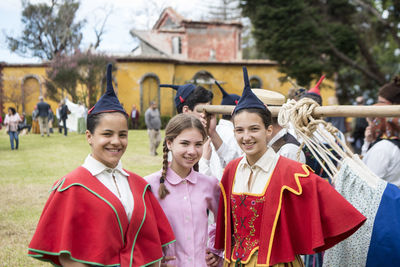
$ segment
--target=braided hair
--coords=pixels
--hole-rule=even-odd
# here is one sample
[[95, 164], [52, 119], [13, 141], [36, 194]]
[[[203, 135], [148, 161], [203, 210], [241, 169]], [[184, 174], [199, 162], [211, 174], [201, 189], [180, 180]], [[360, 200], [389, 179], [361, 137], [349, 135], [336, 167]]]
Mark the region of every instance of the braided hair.
[[165, 132], [165, 138], [163, 144], [163, 158], [162, 173], [160, 179], [160, 186], [158, 192], [160, 199], [163, 199], [170, 193], [166, 187], [165, 182], [168, 166], [168, 154], [169, 150], [167, 145], [167, 141], [171, 142], [182, 132], [187, 129], [193, 128], [199, 130], [204, 140], [208, 137], [205, 129], [199, 119], [193, 115], [185, 113], [181, 113], [173, 117], [169, 122], [166, 127]]
[[163, 154], [162, 173], [160, 179], [160, 186], [158, 192], [160, 199], [163, 199], [170, 193], [166, 187], [164, 181], [165, 183], [165, 179], [168, 167], [168, 150], [169, 152], [166, 142], [166, 140], [164, 140], [163, 145]]

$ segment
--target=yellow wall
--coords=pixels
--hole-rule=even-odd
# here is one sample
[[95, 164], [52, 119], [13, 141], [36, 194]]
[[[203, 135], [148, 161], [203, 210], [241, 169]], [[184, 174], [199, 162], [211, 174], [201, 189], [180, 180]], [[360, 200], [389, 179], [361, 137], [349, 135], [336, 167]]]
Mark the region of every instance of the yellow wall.
[[[45, 75], [45, 68], [39, 65], [37, 66], [28, 66], [20, 65], [22, 66], [15, 65], [17, 66], [5, 66], [3, 70], [3, 94], [5, 97], [14, 94], [21, 96], [21, 88], [23, 84], [27, 90], [32, 92], [26, 98], [25, 106], [25, 110], [26, 114], [32, 114], [34, 108], [39, 99], [40, 89], [45, 96], [47, 90], [43, 84]], [[58, 103], [49, 99], [45, 99], [50, 105], [54, 113], [57, 107]], [[15, 107], [14, 103], [4, 101], [3, 104], [4, 108], [3, 112], [7, 111], [8, 107]], [[20, 113], [22, 113], [22, 103], [19, 104], [18, 111]], [[39, 84], [42, 83], [42, 86]]]
[[[244, 86], [243, 82], [242, 65], [238, 64], [183, 64], [167, 62], [118, 62], [116, 76], [117, 84], [116, 89], [120, 101], [128, 113], [134, 103], [139, 109], [141, 105], [140, 91], [141, 89], [140, 82], [148, 75], [153, 75], [158, 78], [160, 83], [172, 83], [180, 85], [189, 82], [197, 72], [204, 70], [210, 73], [216, 80], [224, 82], [222, 85], [228, 93], [234, 93], [241, 95]], [[21, 84], [24, 79], [30, 75], [36, 75], [43, 84], [45, 73], [45, 67], [40, 65], [20, 65], [6, 65], [3, 70], [3, 74], [4, 94], [10, 94], [17, 84], [17, 90], [21, 91]], [[280, 84], [279, 77], [284, 76], [278, 72], [276, 65], [250, 65], [247, 66], [249, 77], [254, 75], [261, 79], [263, 89], [278, 91], [286, 96], [291, 85], [290, 83]], [[160, 110], [162, 115], [173, 115], [175, 112], [174, 101], [175, 91], [170, 88], [160, 88]], [[39, 91], [39, 84], [33, 79], [26, 79], [26, 86], [34, 88], [34, 92], [25, 105], [26, 114], [31, 114], [35, 105], [38, 101]], [[327, 99], [335, 94], [333, 81], [324, 81], [321, 92], [325, 104], [327, 104]], [[213, 104], [220, 104], [222, 95], [216, 85], [207, 85], [206, 88], [212, 90], [214, 94]], [[54, 113], [57, 106], [56, 102], [46, 99], [51, 106]], [[14, 106], [10, 103], [4, 103], [4, 112], [10, 105]], [[42, 93], [46, 96], [46, 88], [42, 85]], [[22, 107], [20, 106], [18, 112], [22, 112]], [[147, 107], [148, 103], [142, 105]], [[142, 113], [146, 110], [141, 110]]]

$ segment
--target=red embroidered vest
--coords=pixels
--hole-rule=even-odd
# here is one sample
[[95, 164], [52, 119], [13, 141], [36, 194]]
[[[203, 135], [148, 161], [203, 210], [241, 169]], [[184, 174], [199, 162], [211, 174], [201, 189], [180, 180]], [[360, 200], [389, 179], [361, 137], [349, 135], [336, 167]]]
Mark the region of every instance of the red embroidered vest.
[[265, 196], [256, 196], [244, 194], [232, 194], [231, 197], [232, 214], [233, 224], [233, 247], [232, 260], [236, 261], [239, 260], [243, 263], [247, 262], [253, 253], [257, 250], [259, 246], [260, 228], [262, 216]]

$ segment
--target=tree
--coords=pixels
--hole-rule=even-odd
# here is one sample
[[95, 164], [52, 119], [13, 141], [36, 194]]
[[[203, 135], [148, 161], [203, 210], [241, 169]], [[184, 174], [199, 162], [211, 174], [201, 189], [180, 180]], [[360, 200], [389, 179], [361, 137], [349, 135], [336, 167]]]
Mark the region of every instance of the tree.
[[48, 95], [53, 100], [58, 101], [63, 98], [67, 94], [71, 96], [73, 102], [81, 101], [89, 106], [93, 106], [101, 93], [104, 92], [105, 76], [106, 65], [110, 62], [114, 63], [113, 59], [103, 54], [98, 53], [94, 54], [89, 50], [83, 53], [77, 50], [72, 56], [63, 55], [54, 57], [46, 71], [47, 78], [45, 83]]
[[337, 91], [342, 102], [346, 103], [357, 94], [374, 91], [378, 87], [389, 81], [399, 68], [399, 55], [400, 43], [398, 35], [398, 28], [400, 21], [400, 4], [396, 1], [380, 0], [376, 1], [368, 0], [290, 0], [286, 1], [272, 0], [242, 0], [242, 6], [244, 14], [250, 17], [254, 27], [253, 33], [257, 41], [258, 48], [267, 55], [270, 59], [275, 60], [280, 64], [280, 70], [288, 76], [296, 79], [299, 84], [307, 86], [323, 73], [332, 78], [336, 77]]
[[17, 39], [7, 35], [8, 46], [10, 50], [18, 53], [23, 56], [31, 56], [51, 60], [57, 55], [72, 54], [80, 45], [82, 38], [81, 30], [84, 25], [85, 21], [76, 21], [76, 13], [80, 5], [78, 1], [72, 0], [52, 0], [49, 5], [45, 3], [32, 4], [26, 1], [22, 1], [23, 9], [21, 21], [24, 25], [23, 35]]
[[241, 18], [241, 9], [239, 5], [239, 0], [221, 0], [217, 1], [212, 1], [210, 5], [210, 3], [206, 3], [208, 6], [208, 19], [213, 20], [225, 21], [240, 20]]

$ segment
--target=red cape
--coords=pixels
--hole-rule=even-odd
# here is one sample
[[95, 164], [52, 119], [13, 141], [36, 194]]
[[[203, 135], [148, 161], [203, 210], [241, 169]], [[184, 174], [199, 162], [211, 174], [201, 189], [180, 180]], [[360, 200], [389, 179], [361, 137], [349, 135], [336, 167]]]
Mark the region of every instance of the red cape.
[[174, 241], [174, 235], [167, 219], [158, 202], [149, 189], [148, 183], [138, 175], [128, 172], [129, 176], [128, 180], [134, 199], [134, 208], [130, 223], [122, 204], [118, 198], [110, 191], [95, 177], [83, 167], [79, 167], [58, 181], [55, 185], [41, 215], [37, 228], [29, 247], [29, 255], [40, 260], [49, 261], [60, 266], [59, 258], [60, 253], [69, 253], [72, 259], [86, 264], [132, 266], [140, 266], [161, 260], [163, 256], [161, 247]]
[[[280, 263], [292, 262], [297, 254], [313, 254], [327, 249], [353, 234], [367, 219], [346, 200], [327, 182], [310, 171], [309, 167], [300, 163], [284, 157], [280, 157], [274, 170], [267, 189], [265, 193], [266, 197], [261, 223], [264, 227], [260, 230], [260, 243], [257, 264], [270, 266]], [[230, 202], [236, 170], [241, 158], [228, 163], [221, 181], [221, 194], [218, 213], [215, 249], [225, 249], [225, 260], [230, 262], [232, 242], [231, 207]]]

